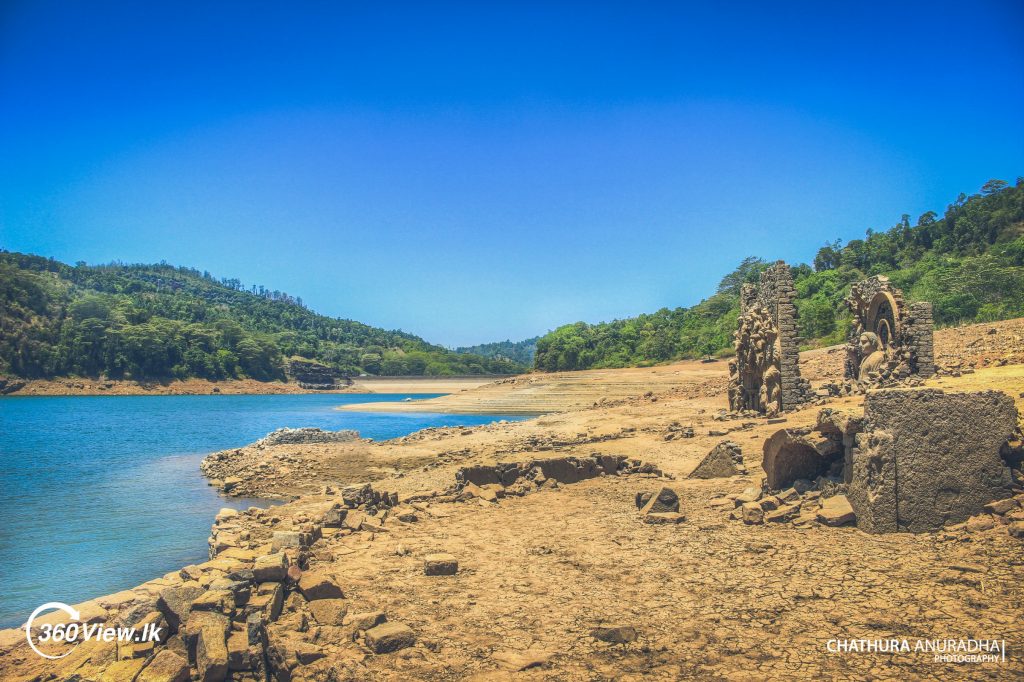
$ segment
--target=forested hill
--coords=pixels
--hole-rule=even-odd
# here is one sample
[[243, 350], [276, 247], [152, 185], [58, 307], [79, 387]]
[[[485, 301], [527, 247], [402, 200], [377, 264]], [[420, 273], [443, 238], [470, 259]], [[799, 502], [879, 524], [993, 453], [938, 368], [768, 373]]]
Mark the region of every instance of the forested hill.
[[533, 365], [537, 342], [540, 337], [533, 338], [515, 342], [509, 340], [456, 348], [456, 352], [480, 355], [489, 358], [503, 358], [527, 366]]
[[353, 321], [331, 318], [309, 311], [298, 298], [260, 286], [244, 287], [238, 280], [214, 279], [209, 273], [167, 265], [69, 265], [38, 256], [0, 251], [0, 372], [28, 378], [74, 375], [140, 379], [201, 377], [215, 380], [246, 377], [261, 380], [283, 379], [285, 359], [296, 356], [315, 360], [348, 374], [433, 375], [508, 373], [523, 371], [523, 366], [508, 360], [453, 352], [401, 331], [387, 331]]
[[[878, 233], [868, 229], [866, 237], [841, 245], [838, 241], [825, 244], [814, 257], [813, 264], [793, 265], [802, 336], [813, 345], [837, 344], [844, 338], [850, 320], [843, 301], [852, 283], [876, 274], [886, 274], [910, 299], [934, 302], [936, 324], [944, 326], [1024, 316], [1024, 178], [1018, 178], [1014, 187], [996, 179], [985, 184], [977, 195], [960, 195], [941, 216], [929, 210], [913, 223], [907, 214], [892, 228]], [[765, 262], [752, 256], [722, 280], [715, 294], [692, 308], [663, 309], [655, 313], [599, 324], [574, 323], [559, 328], [538, 340], [535, 368], [549, 371], [646, 365], [710, 354], [728, 354], [739, 311], [738, 292], [742, 282], [756, 282]]]

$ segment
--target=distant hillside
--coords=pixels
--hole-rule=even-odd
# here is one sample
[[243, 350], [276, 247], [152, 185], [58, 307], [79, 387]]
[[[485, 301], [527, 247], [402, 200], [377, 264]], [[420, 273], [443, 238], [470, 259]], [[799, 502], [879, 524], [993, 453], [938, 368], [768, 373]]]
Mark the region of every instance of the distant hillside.
[[214, 380], [247, 377], [264, 381], [283, 378], [283, 359], [295, 356], [315, 360], [348, 374], [405, 375], [441, 375], [511, 373], [522, 371], [524, 366], [507, 360], [452, 352], [402, 331], [387, 331], [349, 320], [331, 318], [309, 311], [298, 298], [259, 286], [245, 287], [237, 280], [217, 279], [193, 269], [166, 265], [68, 265], [38, 256], [0, 251], [0, 372], [30, 378], [73, 375], [139, 379], [200, 377]]
[[483, 357], [509, 360], [527, 366], [533, 365], [537, 342], [540, 337], [532, 338], [517, 342], [506, 341], [483, 344], [473, 346], [456, 348], [456, 352], [479, 355]]
[[[1018, 178], [1015, 187], [997, 179], [986, 183], [978, 195], [960, 195], [941, 216], [929, 210], [912, 225], [907, 214], [894, 227], [881, 233], [868, 230], [865, 239], [852, 240], [844, 246], [837, 241], [824, 245], [813, 259], [813, 267], [804, 263], [793, 266], [802, 336], [815, 346], [841, 342], [850, 321], [843, 301], [852, 283], [876, 274], [886, 274], [912, 300], [933, 301], [937, 325], [992, 321], [1024, 316], [1024, 178]], [[766, 263], [752, 256], [722, 280], [715, 294], [691, 308], [663, 309], [655, 313], [599, 324], [575, 323], [558, 328], [538, 340], [535, 368], [550, 371], [647, 365], [708, 354], [728, 354], [739, 311], [738, 294], [741, 283], [755, 281]]]

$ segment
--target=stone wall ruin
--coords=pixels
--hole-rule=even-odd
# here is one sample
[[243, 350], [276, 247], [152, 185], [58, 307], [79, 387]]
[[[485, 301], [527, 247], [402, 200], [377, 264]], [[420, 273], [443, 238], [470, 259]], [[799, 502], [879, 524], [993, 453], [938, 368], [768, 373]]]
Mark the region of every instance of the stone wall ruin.
[[869, 383], [877, 383], [889, 380], [902, 380], [912, 376], [927, 378], [935, 374], [933, 342], [933, 315], [931, 302], [906, 303], [900, 290], [892, 286], [887, 277], [879, 275], [854, 284], [846, 303], [853, 315], [848, 339], [845, 375], [848, 380]]
[[871, 533], [935, 531], [982, 513], [986, 504], [1012, 496], [1016, 490], [1011, 467], [1020, 467], [1021, 449], [1018, 413], [1011, 397], [1001, 392], [947, 393], [937, 389], [912, 390], [888, 389], [866, 393], [863, 415], [828, 409], [822, 411], [813, 430], [780, 430], [765, 441], [763, 462], [767, 489], [778, 490], [794, 487], [800, 490], [815, 488], [846, 495], [855, 514], [857, 528]]
[[794, 301], [796, 296], [789, 267], [781, 260], [760, 273], [759, 285], [744, 284], [741, 289], [740, 300], [741, 312], [734, 337], [735, 359], [730, 364], [729, 405], [732, 412], [751, 411], [772, 416], [805, 402], [811, 396], [808, 382], [799, 376], [799, 354], [798, 317]]

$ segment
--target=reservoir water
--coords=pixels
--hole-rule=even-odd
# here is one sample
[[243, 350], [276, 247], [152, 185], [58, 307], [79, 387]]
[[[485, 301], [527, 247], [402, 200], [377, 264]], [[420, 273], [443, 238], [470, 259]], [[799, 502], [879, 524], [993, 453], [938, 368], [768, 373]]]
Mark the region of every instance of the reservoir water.
[[19, 626], [36, 606], [52, 600], [72, 604], [122, 590], [207, 558], [206, 540], [214, 515], [223, 506], [242, 508], [266, 502], [220, 497], [197, 469], [204, 454], [250, 443], [277, 428], [312, 426], [328, 429], [356, 429], [364, 437], [383, 439], [398, 437], [432, 426], [474, 425], [520, 417], [342, 412], [332, 409], [340, 404], [435, 397], [396, 395], [315, 394], [311, 395], [185, 396], [0, 397], [0, 586], [0, 627]]

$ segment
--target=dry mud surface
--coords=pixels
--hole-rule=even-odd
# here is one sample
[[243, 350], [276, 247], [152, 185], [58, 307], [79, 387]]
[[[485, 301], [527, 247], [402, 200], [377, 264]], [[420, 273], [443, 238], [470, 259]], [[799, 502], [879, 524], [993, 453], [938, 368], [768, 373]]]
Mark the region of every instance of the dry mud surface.
[[[112, 618], [130, 609], [149, 610], [160, 590], [196, 579], [204, 584], [271, 552], [272, 532], [304, 529], [338, 501], [340, 487], [372, 480], [374, 489], [398, 493], [400, 506], [374, 518], [353, 510], [341, 528], [327, 528], [309, 548], [306, 573], [329, 576], [343, 592], [348, 615], [342, 624], [324, 624], [293, 587], [271, 635], [273, 650], [287, 652], [291, 680], [620, 680], [661, 679], [759, 680], [812, 679], [916, 680], [1019, 679], [1024, 675], [1024, 542], [1007, 534], [1005, 525], [970, 533], [962, 528], [934, 533], [870, 535], [853, 528], [782, 524], [746, 525], [730, 518], [722, 499], [760, 481], [761, 443], [779, 428], [811, 426], [821, 406], [809, 406], [771, 425], [766, 419], [717, 421], [713, 417], [725, 404], [725, 363], [686, 363], [658, 368], [524, 377], [453, 396], [448, 401], [545, 401], [547, 414], [524, 422], [469, 428], [432, 429], [391, 441], [249, 447], [223, 455], [216, 476], [237, 478], [233, 492], [299, 498], [274, 510], [219, 520], [213, 535], [224, 543], [216, 560], [92, 603]], [[598, 477], [493, 500], [446, 496], [462, 466], [597, 454], [621, 455], [656, 464], [660, 472]], [[1021, 320], [937, 333], [939, 365], [960, 368], [959, 375], [929, 379], [927, 386], [959, 391], [990, 389], [1006, 392], [1024, 410]], [[0, 679], [132, 679], [149, 660], [147, 651], [117, 662], [119, 650], [83, 644], [60, 663], [46, 663], [27, 650], [23, 632], [0, 632]], [[928, 653], [830, 653], [829, 639], [1005, 639], [1006, 661], [980, 663], [939, 663]], [[374, 653], [356, 615], [376, 611], [412, 629], [416, 644], [391, 653]], [[749, 474], [725, 479], [692, 480], [685, 477], [723, 439], [740, 444]], [[659, 490], [664, 485], [678, 491], [684, 523], [653, 526], [643, 522], [634, 502], [637, 493]], [[804, 354], [803, 365], [814, 384], [831, 379], [843, 356], [825, 349]], [[459, 561], [456, 575], [425, 576], [424, 558], [442, 551]], [[595, 639], [590, 632], [599, 627], [633, 628], [637, 639], [616, 645]], [[858, 408], [863, 398], [828, 399], [828, 407]], [[693, 438], [678, 435], [692, 426]]]

